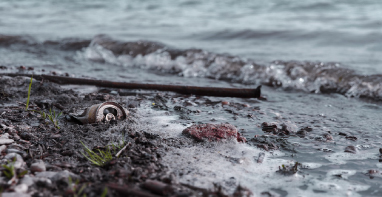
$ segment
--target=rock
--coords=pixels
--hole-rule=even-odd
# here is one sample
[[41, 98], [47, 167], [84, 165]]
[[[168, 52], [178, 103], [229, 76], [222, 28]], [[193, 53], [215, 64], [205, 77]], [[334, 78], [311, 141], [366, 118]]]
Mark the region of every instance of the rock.
[[380, 154], [382, 154], [382, 148], [379, 149]]
[[20, 135], [21, 139], [26, 140], [27, 140], [27, 141], [32, 139], [34, 137], [32, 135], [26, 132], [22, 132]]
[[20, 140], [20, 135], [19, 137], [16, 133], [14, 134], [13, 135], [13, 139], [16, 141]]
[[295, 134], [301, 138], [303, 138], [307, 135], [307, 131], [303, 130], [300, 130]]
[[1, 194], [2, 196], [3, 197], [31, 197], [31, 196], [30, 194], [26, 194], [13, 192], [5, 192]]
[[46, 171], [46, 167], [44, 162], [42, 160], [38, 160], [38, 161], [32, 164], [31, 163], [30, 169], [32, 173], [37, 172], [42, 172]]
[[32, 177], [28, 175], [26, 175], [21, 179], [20, 183], [23, 184], [27, 185], [28, 187], [33, 185], [34, 183], [34, 181]]
[[357, 150], [355, 146], [348, 146], [346, 147], [344, 152], [347, 152], [355, 154], [357, 153]]
[[221, 125], [213, 124], [208, 124], [210, 123], [206, 124], [193, 125], [183, 130], [183, 134], [187, 135], [192, 137], [198, 141], [203, 141], [206, 139], [210, 141], [219, 141], [223, 139], [234, 138], [239, 142], [246, 142], [246, 138], [239, 135], [241, 134], [237, 132], [237, 128], [230, 124], [219, 124]]
[[42, 172], [36, 172], [36, 177], [43, 177], [51, 179], [54, 177], [52, 176], [54, 176], [59, 172], [49, 171], [46, 171]]
[[11, 136], [7, 133], [6, 133], [2, 135], [1, 134], [0, 139], [9, 139], [9, 136]]
[[328, 134], [324, 134], [323, 137], [328, 141], [332, 141], [333, 139], [332, 135]]
[[4, 158], [11, 162], [13, 162], [15, 158], [15, 161], [13, 165], [16, 169], [22, 168], [25, 164], [24, 160], [23, 160], [22, 156], [18, 155], [20, 154], [14, 153], [8, 153]]
[[15, 141], [12, 139], [8, 139], [0, 138], [0, 145], [6, 145], [11, 144]]
[[231, 104], [227, 101], [222, 101], [221, 104], [224, 105], [228, 105]]
[[1, 145], [0, 148], [0, 154], [4, 151], [6, 150], [7, 146], [3, 145]]
[[25, 184], [20, 184], [18, 185], [14, 188], [14, 191], [17, 193], [26, 193], [28, 190], [28, 186]]
[[52, 187], [52, 181], [50, 179], [43, 177], [37, 177], [33, 179], [37, 186], [48, 188]]
[[239, 185], [238, 187], [237, 185], [237, 187], [234, 193], [233, 192], [233, 197], [249, 197], [253, 196], [253, 195], [252, 191], [247, 188], [243, 187]]
[[69, 177], [70, 176], [73, 182], [80, 179], [81, 178], [77, 175], [68, 171], [69, 170], [65, 170], [60, 172], [59, 172], [54, 175], [51, 179], [53, 182], [62, 181], [66, 181], [64, 182], [68, 181]]
[[6, 152], [9, 153], [16, 153], [21, 155], [25, 155], [26, 153], [26, 152], [18, 150], [19, 149], [8, 148]]

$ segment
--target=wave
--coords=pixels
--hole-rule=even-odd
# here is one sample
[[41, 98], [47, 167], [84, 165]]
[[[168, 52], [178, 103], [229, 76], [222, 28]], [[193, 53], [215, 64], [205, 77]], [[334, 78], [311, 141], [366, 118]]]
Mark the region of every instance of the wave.
[[186, 77], [203, 77], [242, 83], [245, 84], [260, 84], [287, 89], [295, 89], [315, 93], [337, 93], [345, 95], [349, 97], [364, 97], [382, 100], [382, 75], [359, 75], [355, 71], [342, 67], [340, 63], [335, 62], [283, 61], [274, 61], [266, 65], [261, 65], [251, 60], [245, 60], [238, 57], [224, 54], [217, 54], [198, 49], [192, 49], [180, 50], [171, 48], [161, 43], [145, 41], [129, 42], [124, 42], [113, 40], [105, 36], [96, 36], [88, 47], [83, 50], [82, 55], [89, 60], [98, 61], [104, 61], [108, 63], [129, 67], [138, 67], [144, 69], [156, 70], [167, 73], [171, 73]]
[[218, 54], [199, 49], [177, 49], [158, 42], [142, 41], [125, 42], [112, 39], [105, 35], [101, 35], [95, 36], [92, 40], [73, 38], [67, 38], [59, 40], [39, 42], [28, 36], [12, 36], [0, 35], [0, 46], [4, 47], [20, 45], [20, 49], [29, 47], [49, 49], [70, 50], [76, 52], [79, 57], [87, 61], [93, 61], [102, 62], [127, 67], [135, 67], [148, 70], [152, 70], [185, 77], [202, 77], [228, 81], [250, 85], [256, 85], [261, 84], [279, 88], [300, 90], [313, 93], [338, 93], [350, 97], [362, 97], [382, 100], [382, 75], [361, 75], [352, 70], [345, 68], [338, 62], [296, 61], [274, 61], [265, 65], [256, 63], [255, 61], [243, 59], [239, 57], [225, 54]]

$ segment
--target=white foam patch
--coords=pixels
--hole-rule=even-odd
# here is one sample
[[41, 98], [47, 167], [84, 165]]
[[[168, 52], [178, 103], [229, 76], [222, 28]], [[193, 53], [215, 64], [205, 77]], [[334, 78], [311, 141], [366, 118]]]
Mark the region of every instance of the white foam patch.
[[280, 156], [284, 154], [276, 150], [272, 155], [266, 151], [263, 163], [257, 163], [257, 158], [262, 151], [256, 148], [240, 143], [233, 141], [222, 142], [210, 143], [208, 147], [201, 144], [198, 144], [192, 147], [179, 149], [175, 148], [170, 150], [170, 152], [163, 159], [164, 163], [172, 170], [182, 174], [179, 178], [181, 182], [204, 188], [212, 188], [214, 183], [219, 183], [228, 188], [234, 189], [239, 184], [252, 188], [264, 184], [258, 181], [273, 175], [281, 163], [286, 163], [286, 161], [282, 159], [268, 159], [271, 157]]
[[[292, 165], [296, 162], [278, 158], [285, 155], [278, 151], [273, 153], [265, 152], [265, 157], [263, 163], [257, 163], [258, 156], [261, 150], [247, 145], [231, 141], [229, 142], [214, 143], [209, 147], [198, 145], [192, 147], [179, 149], [175, 148], [171, 149], [163, 159], [164, 164], [175, 172], [182, 174], [179, 178], [180, 182], [204, 188], [212, 188], [214, 183], [218, 183], [228, 189], [228, 192], [232, 192], [238, 184], [252, 189], [252, 191], [259, 194], [264, 191], [272, 191], [272, 189], [278, 189], [286, 191], [289, 196], [321, 196], [324, 194], [318, 192], [326, 192], [325, 195], [344, 196], [360, 196], [355, 192], [368, 189], [369, 186], [358, 185], [349, 183], [345, 180], [332, 180], [336, 171], [330, 172], [324, 180], [320, 180], [318, 176], [297, 174], [290, 176], [284, 176], [277, 173], [276, 172], [282, 164], [287, 165]], [[322, 164], [306, 163], [310, 168], [318, 168]], [[348, 171], [349, 176], [354, 175], [355, 171]], [[307, 189], [300, 189], [301, 186], [307, 186]], [[340, 172], [346, 174], [345, 170]]]
[[158, 134], [165, 138], [169, 138], [180, 137], [182, 132], [186, 127], [191, 125], [182, 125], [178, 123], [174, 123], [174, 121], [179, 119], [180, 118], [176, 115], [171, 115], [167, 112], [162, 111], [158, 111], [151, 109], [149, 105], [139, 108], [138, 112], [141, 117], [140, 118], [141, 126], [145, 128], [149, 131], [153, 133]]
[[374, 159], [378, 159], [378, 157], [376, 154], [368, 152], [363, 152], [361, 153], [359, 152], [356, 154], [344, 152], [338, 152], [340, 153], [335, 153], [324, 156], [324, 158], [328, 160], [333, 163], [340, 164], [346, 164], [348, 160], [359, 160]]
[[[175, 172], [178, 176], [180, 182], [207, 189], [212, 189], [215, 182], [224, 187], [227, 193], [232, 193], [239, 184], [252, 190], [257, 197], [261, 192], [268, 191], [274, 192], [280, 190], [287, 192], [289, 196], [308, 196], [312, 197], [319, 196], [361, 196], [355, 192], [367, 190], [369, 186], [351, 183], [346, 180], [357, 172], [353, 170], [332, 170], [328, 172], [326, 176], [312, 174], [308, 174], [310, 169], [320, 168], [323, 164], [315, 163], [303, 163], [307, 168], [302, 170], [296, 174], [289, 176], [284, 176], [276, 172], [281, 165], [292, 166], [296, 161], [285, 159], [285, 154], [279, 151], [269, 152], [245, 144], [230, 140], [230, 141], [203, 143], [197, 143], [193, 146], [180, 148], [170, 147], [165, 155], [162, 159], [162, 163], [168, 167], [170, 171]], [[149, 102], [138, 109], [137, 116], [139, 121], [132, 126], [138, 129], [143, 129], [152, 133], [158, 134], [165, 138], [184, 137], [181, 133], [187, 126], [177, 123], [178, 116], [172, 115], [167, 112], [151, 109]], [[340, 163], [342, 161], [375, 157], [375, 155], [361, 154], [333, 153], [328, 160]], [[264, 158], [262, 163], [256, 163], [260, 153], [264, 153]], [[342, 178], [335, 176], [340, 174]]]
[[330, 170], [327, 174], [327, 176], [331, 177], [334, 176], [339, 176], [344, 179], [349, 179], [347, 178], [356, 174], [356, 171], [354, 170], [348, 170], [338, 169], [336, 170]]
[[319, 168], [323, 165], [322, 164], [316, 163], [309, 163], [306, 162], [302, 163], [303, 166], [309, 169], [314, 169]]

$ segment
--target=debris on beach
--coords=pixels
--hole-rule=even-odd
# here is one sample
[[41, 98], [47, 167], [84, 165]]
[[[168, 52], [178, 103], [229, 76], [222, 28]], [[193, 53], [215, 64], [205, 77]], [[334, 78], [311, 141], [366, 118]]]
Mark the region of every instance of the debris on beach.
[[263, 131], [266, 132], [271, 133], [275, 135], [284, 136], [290, 135], [292, 132], [290, 128], [287, 125], [283, 124], [282, 123], [281, 128], [278, 128], [276, 124], [272, 123], [263, 122], [261, 125]]
[[114, 102], [104, 102], [104, 103], [92, 105], [92, 106], [88, 108], [80, 115], [79, 116], [73, 115], [71, 116], [73, 117], [79, 121], [84, 124], [88, 124], [100, 122], [110, 122], [120, 120], [124, 120], [126, 119], [129, 112], [124, 108], [120, 105]]
[[298, 162], [294, 162], [296, 163], [293, 165], [285, 165], [279, 166], [279, 170], [275, 171], [283, 175], [292, 175], [297, 173], [300, 167], [301, 169], [302, 165], [302, 164]]
[[212, 124], [209, 123], [205, 124], [193, 125], [185, 129], [184, 129], [182, 133], [193, 138], [198, 141], [203, 141], [206, 139], [209, 141], [219, 141], [223, 139], [236, 138], [238, 142], [242, 142], [244, 143], [246, 142], [246, 138], [241, 136], [236, 127], [230, 124]]
[[344, 152], [346, 152], [356, 154], [357, 152], [357, 150], [355, 146], [348, 146], [346, 147]]

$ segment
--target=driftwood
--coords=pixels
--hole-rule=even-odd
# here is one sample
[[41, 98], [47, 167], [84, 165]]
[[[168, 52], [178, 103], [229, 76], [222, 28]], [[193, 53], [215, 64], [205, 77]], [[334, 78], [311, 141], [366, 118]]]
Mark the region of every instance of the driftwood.
[[[230, 97], [253, 98], [260, 98], [261, 94], [261, 85], [255, 89], [233, 88], [211, 87], [186, 86], [180, 85], [173, 85], [153, 84], [133, 83], [117, 82], [104, 80], [100, 80], [80, 78], [65, 77], [61, 76], [47, 75], [33, 75], [33, 78], [40, 80], [48, 80], [60, 84], [90, 85], [101, 87], [113, 88], [126, 89], [142, 89], [147, 90], [170, 91], [175, 92], [183, 94], [190, 94], [208, 96]], [[0, 76], [21, 76], [32, 77], [32, 74], [20, 74], [12, 73], [8, 74], [2, 73]]]

